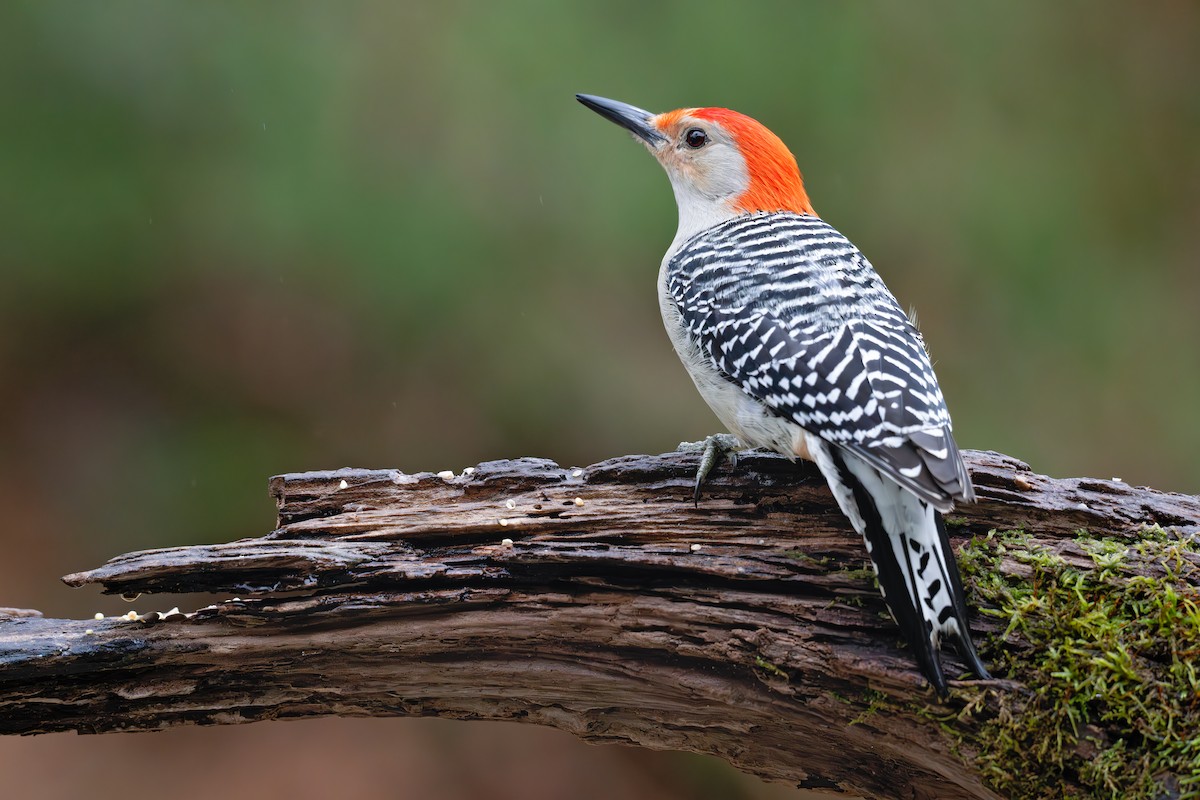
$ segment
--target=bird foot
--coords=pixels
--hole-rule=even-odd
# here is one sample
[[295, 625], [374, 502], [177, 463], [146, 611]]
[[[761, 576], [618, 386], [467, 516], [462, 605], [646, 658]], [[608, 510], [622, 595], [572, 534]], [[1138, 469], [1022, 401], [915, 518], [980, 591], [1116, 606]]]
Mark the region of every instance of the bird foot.
[[737, 453], [743, 446], [737, 438], [730, 434], [715, 434], [708, 436], [705, 440], [696, 442], [681, 442], [677, 450], [688, 452], [698, 452], [702, 454], [696, 475], [694, 493], [694, 504], [698, 507], [703, 485], [711, 472], [723, 455], [728, 457], [732, 468], [736, 468], [737, 458]]

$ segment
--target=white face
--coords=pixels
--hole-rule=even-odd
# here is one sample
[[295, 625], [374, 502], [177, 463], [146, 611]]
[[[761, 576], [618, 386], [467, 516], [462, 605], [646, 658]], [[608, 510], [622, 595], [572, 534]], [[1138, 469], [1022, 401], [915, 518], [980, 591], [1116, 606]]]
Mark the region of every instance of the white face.
[[675, 194], [679, 212], [679, 227], [668, 258], [684, 240], [697, 232], [746, 213], [786, 212], [803, 215], [815, 215], [793, 156], [779, 138], [751, 118], [725, 108], [683, 108], [656, 115], [629, 104], [582, 93], [576, 99], [600, 115], [626, 129], [646, 145], [667, 172]]
[[750, 183], [746, 162], [733, 138], [719, 124], [684, 116], [668, 120], [660, 117], [658, 131], [668, 139], [657, 146], [647, 146], [665, 169], [672, 184], [679, 210], [679, 231], [675, 241], [736, 215], [734, 203], [747, 189]]

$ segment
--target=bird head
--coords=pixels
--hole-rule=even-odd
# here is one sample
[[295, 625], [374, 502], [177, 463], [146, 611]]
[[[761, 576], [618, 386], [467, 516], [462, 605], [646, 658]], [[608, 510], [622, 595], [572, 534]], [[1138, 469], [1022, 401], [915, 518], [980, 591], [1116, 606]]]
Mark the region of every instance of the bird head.
[[794, 156], [777, 136], [755, 119], [725, 108], [687, 108], [656, 114], [616, 101], [580, 93], [576, 99], [589, 108], [626, 129], [642, 142], [665, 168], [674, 190], [680, 214], [680, 234], [702, 229], [736, 215], [758, 212], [790, 211], [799, 214], [815, 215]]

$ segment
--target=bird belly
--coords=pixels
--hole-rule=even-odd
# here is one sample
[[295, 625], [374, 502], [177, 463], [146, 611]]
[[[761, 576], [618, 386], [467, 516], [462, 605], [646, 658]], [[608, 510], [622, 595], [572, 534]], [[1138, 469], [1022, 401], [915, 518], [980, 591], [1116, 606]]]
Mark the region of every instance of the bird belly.
[[673, 304], [660, 293], [662, 315], [666, 329], [676, 352], [700, 394], [723, 425], [742, 442], [746, 448], [767, 448], [791, 458], [811, 459], [808, 449], [806, 432], [798, 424], [775, 414], [762, 402], [750, 395], [715, 368], [710, 359], [692, 340]]

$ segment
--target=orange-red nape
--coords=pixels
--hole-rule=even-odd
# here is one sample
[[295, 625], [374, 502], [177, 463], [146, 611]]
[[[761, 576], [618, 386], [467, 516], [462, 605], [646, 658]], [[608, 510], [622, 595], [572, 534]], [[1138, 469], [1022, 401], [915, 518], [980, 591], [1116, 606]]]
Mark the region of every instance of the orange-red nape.
[[718, 124], [733, 137], [746, 161], [750, 182], [748, 189], [734, 203], [738, 209], [746, 212], [783, 210], [817, 216], [803, 185], [802, 178], [795, 159], [784, 143], [771, 131], [756, 120], [730, 109], [711, 107], [673, 111], [659, 117], [659, 126], [664, 128], [686, 116]]

